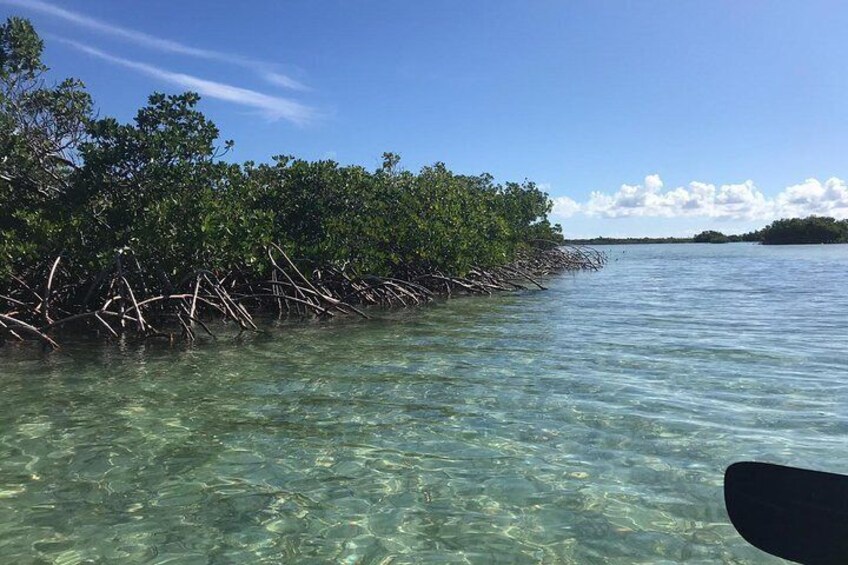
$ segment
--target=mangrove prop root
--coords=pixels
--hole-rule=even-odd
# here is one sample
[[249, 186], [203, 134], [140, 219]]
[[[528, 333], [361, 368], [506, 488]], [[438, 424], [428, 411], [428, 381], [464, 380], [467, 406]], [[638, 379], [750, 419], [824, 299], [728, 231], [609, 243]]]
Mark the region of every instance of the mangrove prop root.
[[356, 273], [348, 264], [315, 266], [311, 271], [298, 266], [280, 245], [272, 244], [266, 250], [271, 269], [258, 278], [248, 270], [219, 273], [203, 269], [190, 272], [175, 284], [158, 265], [144, 265], [129, 248], [119, 251], [108, 267], [90, 276], [78, 272], [71, 258], [54, 257], [25, 273], [17, 273], [0, 282], [0, 343], [9, 338], [20, 341], [36, 340], [54, 349], [59, 348], [58, 332], [71, 328], [101, 333], [116, 339], [128, 333], [144, 339], [163, 338], [172, 342], [179, 336], [188, 342], [197, 339], [199, 330], [208, 336], [215, 337], [207, 322], [216, 320], [236, 324], [241, 331], [255, 332], [259, 329], [252, 316], [264, 312], [275, 312], [281, 317], [306, 317], [331, 318], [338, 315], [368, 317], [362, 306], [411, 307], [458, 294], [490, 295], [494, 293], [528, 288], [523, 282], [544, 290], [540, 278], [557, 272], [600, 269], [606, 262], [606, 256], [593, 249], [574, 246], [537, 248], [524, 251], [510, 264], [488, 268], [474, 267], [462, 276], [436, 271], [428, 272], [402, 271], [390, 277]]

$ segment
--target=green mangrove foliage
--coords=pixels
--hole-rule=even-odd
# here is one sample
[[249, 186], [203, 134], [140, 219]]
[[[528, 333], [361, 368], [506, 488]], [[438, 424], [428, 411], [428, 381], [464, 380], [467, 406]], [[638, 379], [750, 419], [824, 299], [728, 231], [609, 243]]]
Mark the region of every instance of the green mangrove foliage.
[[712, 230], [706, 230], [694, 236], [692, 241], [695, 243], [727, 243], [732, 240], [726, 235], [724, 233]]
[[[0, 306], [0, 329], [34, 332], [52, 328], [60, 314], [101, 322], [111, 332], [110, 315], [122, 326], [133, 323], [144, 332], [152, 326], [142, 313], [149, 304], [170, 304], [176, 295], [191, 294], [191, 303], [174, 304], [170, 311], [185, 326], [198, 320], [202, 304], [249, 327], [246, 303], [270, 297], [279, 306], [327, 314], [327, 306], [348, 298], [355, 302], [404, 303], [438, 291], [509, 288], [505, 278], [530, 278], [532, 267], [597, 267], [599, 259], [584, 252], [559, 253], [553, 263], [540, 257], [541, 250], [562, 243], [561, 227], [550, 223], [551, 199], [532, 182], [497, 184], [490, 175], [460, 175], [439, 162], [416, 173], [401, 169], [398, 155], [385, 153], [382, 166], [373, 171], [326, 160], [312, 162], [284, 155], [265, 163], [233, 163], [223, 159], [234, 143], [220, 140], [218, 127], [198, 110], [198, 94], [152, 95], [130, 124], [96, 116], [81, 82], [71, 79], [49, 86], [45, 80], [41, 40], [27, 19], [9, 18], [0, 28]], [[362, 287], [364, 276], [407, 281], [404, 288], [379, 291]], [[522, 273], [504, 271], [517, 261], [526, 261]]]
[[0, 29], [0, 276], [8, 276], [15, 265], [29, 265], [42, 258], [44, 253], [63, 237], [68, 218], [65, 206], [73, 175], [78, 166], [76, 150], [83, 139], [91, 111], [91, 101], [79, 81], [68, 79], [54, 86], [45, 86], [42, 76], [46, 69], [41, 60], [43, 44], [28, 21], [12, 17]]
[[835, 243], [848, 243], [848, 220], [837, 220], [831, 217], [810, 216], [806, 218], [799, 218], [783, 219], [775, 221], [758, 232], [763, 244], [812, 244]]
[[641, 244], [656, 243], [717, 243], [740, 242], [755, 242], [768, 245], [848, 243], [848, 220], [837, 220], [831, 217], [811, 216], [804, 218], [792, 218], [776, 220], [762, 229], [742, 234], [727, 235], [721, 232], [710, 230], [704, 231], [691, 238], [611, 238], [599, 237], [590, 239], [568, 240], [568, 243], [585, 245]]
[[439, 269], [462, 274], [475, 265], [498, 265], [510, 260], [519, 248], [540, 239], [561, 241], [560, 227], [549, 224], [550, 199], [531, 182], [495, 184], [489, 175], [471, 176], [455, 174], [440, 163], [413, 173], [399, 169], [398, 156], [386, 154], [383, 166], [376, 171], [324, 161], [310, 162], [288, 156], [275, 157], [272, 164], [231, 164], [220, 159], [233, 142], [218, 145], [219, 129], [197, 109], [198, 94], [152, 95], [130, 125], [111, 118], [93, 119], [90, 100], [78, 81], [68, 80], [55, 87], [43, 86], [42, 42], [26, 20], [11, 18], [0, 28], [0, 111], [2, 234], [0, 269], [5, 273], [31, 265], [33, 261], [65, 253], [92, 270], [105, 267], [119, 248], [130, 247], [141, 261], [154, 261], [169, 275], [197, 266], [224, 270], [243, 265], [268, 268], [263, 248], [272, 242], [281, 244], [291, 255], [319, 264], [347, 262], [364, 271], [387, 274], [405, 270]]

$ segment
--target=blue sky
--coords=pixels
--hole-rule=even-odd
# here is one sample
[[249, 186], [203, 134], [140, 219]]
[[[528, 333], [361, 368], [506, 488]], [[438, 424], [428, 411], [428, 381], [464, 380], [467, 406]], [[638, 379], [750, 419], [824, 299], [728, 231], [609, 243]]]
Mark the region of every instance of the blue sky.
[[29, 16], [47, 41], [46, 59], [55, 77], [74, 76], [84, 80], [103, 114], [129, 120], [151, 91], [201, 90], [203, 110], [219, 125], [223, 137], [236, 140], [235, 160], [263, 160], [280, 153], [377, 167], [383, 151], [399, 152], [407, 169], [442, 160], [460, 173], [490, 172], [499, 180], [531, 179], [543, 185], [556, 200], [555, 214], [569, 236], [616, 235], [684, 235], [710, 228], [731, 232], [759, 227], [776, 217], [814, 213], [848, 217], [848, 95], [847, 5], [837, 1], [774, 2], [760, 1], [427, 1], [202, 2], [198, 0], [127, 2], [95, 0], [0, 0], [0, 14]]

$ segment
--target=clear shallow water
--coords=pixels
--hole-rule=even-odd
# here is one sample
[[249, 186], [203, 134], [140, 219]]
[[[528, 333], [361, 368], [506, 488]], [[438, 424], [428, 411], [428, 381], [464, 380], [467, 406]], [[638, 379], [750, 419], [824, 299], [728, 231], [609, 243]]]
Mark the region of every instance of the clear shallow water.
[[606, 270], [554, 279], [550, 291], [454, 300], [412, 311], [383, 314], [384, 320], [296, 326], [236, 341], [232, 338], [194, 348], [72, 345], [64, 354], [42, 355], [31, 350], [0, 348], [0, 563], [68, 563], [121, 561], [128, 563], [337, 562], [341, 563], [640, 562], [769, 562], [769, 557], [746, 545], [727, 522], [721, 492], [723, 468], [737, 459], [759, 459], [848, 473], [848, 290], [848, 246], [771, 247], [737, 245], [612, 246]]

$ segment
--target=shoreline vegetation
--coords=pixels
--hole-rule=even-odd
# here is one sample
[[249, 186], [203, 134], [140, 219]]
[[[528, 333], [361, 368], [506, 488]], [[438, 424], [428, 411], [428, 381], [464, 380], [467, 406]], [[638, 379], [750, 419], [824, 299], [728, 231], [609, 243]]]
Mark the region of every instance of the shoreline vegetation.
[[837, 220], [831, 217], [811, 216], [804, 218], [792, 218], [776, 220], [760, 230], [736, 235], [727, 235], [719, 231], [707, 230], [692, 237], [638, 238], [623, 238], [601, 237], [586, 239], [565, 239], [567, 243], [575, 245], [659, 244], [755, 242], [767, 245], [813, 244], [848, 243], [848, 220]]
[[48, 86], [41, 58], [43, 43], [28, 20], [10, 17], [0, 28], [0, 341], [37, 341], [57, 349], [62, 330], [116, 338], [123, 336], [192, 340], [211, 331], [208, 322], [221, 319], [248, 331], [258, 330], [253, 316], [264, 313], [296, 317], [368, 316], [365, 306], [405, 307], [456, 294], [480, 294], [543, 287], [539, 278], [563, 270], [601, 269], [606, 259], [600, 252], [564, 244], [560, 226], [547, 220], [553, 203], [533, 182], [496, 184], [490, 175], [456, 175], [439, 162], [415, 173], [400, 169], [398, 155], [385, 153], [382, 166], [373, 171], [328, 160], [310, 161], [282, 155], [267, 163], [232, 163], [222, 159], [234, 145], [230, 140], [219, 144], [217, 127], [197, 109], [198, 94], [152, 95], [131, 124], [97, 116], [82, 82], [72, 79]]

